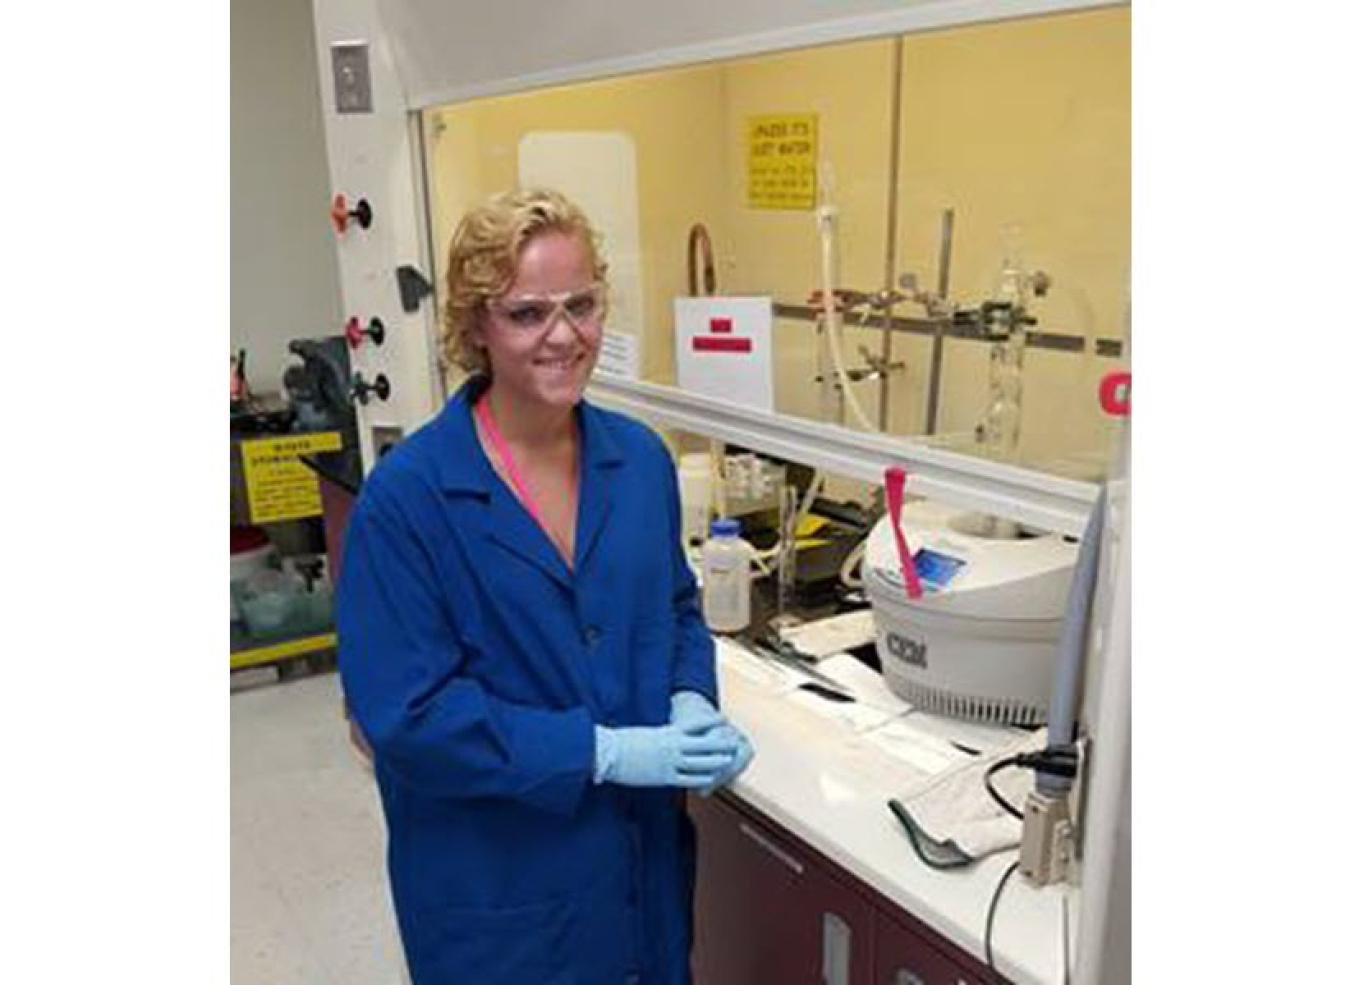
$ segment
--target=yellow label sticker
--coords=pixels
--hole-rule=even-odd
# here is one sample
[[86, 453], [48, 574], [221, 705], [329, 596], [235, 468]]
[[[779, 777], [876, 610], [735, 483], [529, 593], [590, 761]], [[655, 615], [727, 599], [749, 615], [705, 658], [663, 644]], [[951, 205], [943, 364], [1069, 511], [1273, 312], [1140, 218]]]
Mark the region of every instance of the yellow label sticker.
[[269, 523], [321, 515], [321, 508], [317, 475], [299, 460], [299, 456], [342, 449], [342, 440], [339, 432], [317, 432], [240, 442], [240, 452], [252, 523]]
[[748, 117], [746, 122], [748, 198], [750, 207], [760, 209], [809, 210], [815, 207], [817, 158], [817, 114], [777, 114]]
[[232, 653], [230, 663], [231, 669], [237, 669], [254, 665], [335, 648], [337, 644], [336, 634], [326, 633]]
[[829, 520], [813, 513], [809, 513], [799, 519], [795, 533], [796, 537], [809, 537], [828, 525]]
[[816, 538], [796, 538], [795, 545], [796, 549], [803, 550], [827, 545], [831, 542], [826, 539]]

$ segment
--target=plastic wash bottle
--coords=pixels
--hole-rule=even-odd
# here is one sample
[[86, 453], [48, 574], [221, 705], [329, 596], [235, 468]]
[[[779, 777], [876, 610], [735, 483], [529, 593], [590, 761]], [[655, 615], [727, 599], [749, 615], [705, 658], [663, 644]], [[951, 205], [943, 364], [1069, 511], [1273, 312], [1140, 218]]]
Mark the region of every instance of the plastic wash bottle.
[[717, 519], [711, 523], [711, 536], [702, 547], [703, 605], [705, 619], [710, 629], [719, 633], [733, 633], [744, 629], [750, 624], [750, 565], [753, 548], [739, 536], [741, 523], [734, 519]]

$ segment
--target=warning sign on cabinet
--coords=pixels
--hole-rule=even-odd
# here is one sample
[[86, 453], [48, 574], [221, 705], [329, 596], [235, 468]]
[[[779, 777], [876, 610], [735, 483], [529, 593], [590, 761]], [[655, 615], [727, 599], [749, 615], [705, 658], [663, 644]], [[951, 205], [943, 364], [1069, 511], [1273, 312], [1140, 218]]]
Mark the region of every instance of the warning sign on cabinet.
[[303, 455], [340, 450], [343, 444], [339, 432], [317, 432], [313, 433], [244, 441], [239, 444], [251, 522], [260, 524], [320, 515], [322, 510], [317, 475], [298, 459]]
[[747, 117], [748, 198], [750, 208], [765, 209], [808, 210], [816, 206], [817, 114], [788, 114]]

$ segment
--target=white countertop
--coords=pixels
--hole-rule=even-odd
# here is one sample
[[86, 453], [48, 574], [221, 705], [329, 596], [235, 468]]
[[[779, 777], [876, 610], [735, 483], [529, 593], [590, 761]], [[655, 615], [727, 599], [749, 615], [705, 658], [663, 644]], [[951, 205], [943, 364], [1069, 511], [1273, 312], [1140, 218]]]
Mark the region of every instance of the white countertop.
[[[1011, 730], [960, 723], [919, 712], [887, 690], [880, 676], [848, 654], [825, 659], [817, 669], [851, 690], [859, 702], [842, 705], [799, 690], [803, 678], [749, 654], [739, 644], [717, 638], [722, 710], [750, 737], [756, 751], [755, 759], [729, 790], [978, 959], [984, 961], [984, 930], [989, 903], [1000, 877], [1017, 856], [1015, 851], [1000, 852], [959, 871], [937, 871], [922, 863], [886, 802], [906, 783], [942, 767], [944, 756], [955, 762], [963, 755], [950, 746], [952, 740], [981, 749], [992, 748], [1016, 734]], [[997, 971], [1015, 982], [1053, 985], [1065, 979], [1064, 958], [1077, 927], [1078, 890], [1065, 886], [1035, 888], [1014, 873], [1002, 893], [994, 919], [993, 949]]]

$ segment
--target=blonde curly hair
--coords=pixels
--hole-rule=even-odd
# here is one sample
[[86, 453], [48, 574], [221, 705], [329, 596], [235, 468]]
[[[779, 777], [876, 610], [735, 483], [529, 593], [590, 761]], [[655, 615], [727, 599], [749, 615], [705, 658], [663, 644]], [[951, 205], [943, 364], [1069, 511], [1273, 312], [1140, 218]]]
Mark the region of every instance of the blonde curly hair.
[[485, 351], [475, 342], [473, 330], [484, 313], [487, 300], [503, 295], [515, 278], [519, 256], [526, 243], [537, 234], [556, 231], [580, 236], [590, 253], [596, 281], [605, 283], [608, 266], [601, 252], [601, 236], [581, 209], [560, 193], [547, 189], [527, 189], [494, 195], [482, 205], [466, 213], [458, 225], [449, 249], [445, 279], [446, 299], [443, 308], [442, 342], [445, 358], [470, 373], [491, 375]]

